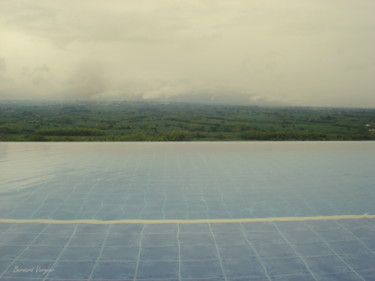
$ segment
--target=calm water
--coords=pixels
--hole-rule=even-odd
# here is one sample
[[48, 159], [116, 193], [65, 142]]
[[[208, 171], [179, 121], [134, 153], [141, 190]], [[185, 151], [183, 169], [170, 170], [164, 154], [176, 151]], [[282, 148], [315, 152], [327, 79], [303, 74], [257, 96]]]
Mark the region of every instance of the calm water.
[[127, 219], [202, 219], [310, 216], [356, 214], [375, 214], [375, 142], [265, 142], [195, 143], [0, 143], [0, 218], [25, 219], [37, 218], [60, 219], [97, 219], [104, 220]]

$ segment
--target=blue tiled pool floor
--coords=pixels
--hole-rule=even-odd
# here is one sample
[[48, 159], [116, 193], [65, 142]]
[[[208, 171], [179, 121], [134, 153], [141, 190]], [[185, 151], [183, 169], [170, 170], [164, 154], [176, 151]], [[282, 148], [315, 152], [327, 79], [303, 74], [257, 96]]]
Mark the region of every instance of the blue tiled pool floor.
[[65, 280], [153, 280], [166, 281], [183, 280], [190, 281], [299, 280], [303, 281], [318, 280], [375, 280], [375, 218], [359, 219], [245, 222], [221, 223], [124, 223], [93, 224], [73, 223], [66, 224], [56, 223], [0, 223], [0, 280], [40, 281]]

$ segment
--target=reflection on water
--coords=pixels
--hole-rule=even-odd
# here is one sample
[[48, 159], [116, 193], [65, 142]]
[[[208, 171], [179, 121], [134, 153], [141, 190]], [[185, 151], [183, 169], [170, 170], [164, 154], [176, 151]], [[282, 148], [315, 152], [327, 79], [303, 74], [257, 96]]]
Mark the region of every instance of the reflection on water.
[[374, 187], [375, 177], [373, 170], [375, 155], [375, 142], [245, 142], [217, 143], [0, 143], [0, 218], [99, 219], [177, 219], [283, 217], [288, 216], [309, 216], [375, 213], [375, 191]]

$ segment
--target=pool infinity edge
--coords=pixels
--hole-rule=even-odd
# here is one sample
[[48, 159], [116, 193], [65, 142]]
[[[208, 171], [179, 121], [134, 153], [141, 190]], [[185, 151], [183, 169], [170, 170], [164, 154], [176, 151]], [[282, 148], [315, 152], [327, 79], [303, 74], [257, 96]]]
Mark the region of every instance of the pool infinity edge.
[[178, 223], [182, 224], [203, 223], [239, 223], [244, 222], [248, 223], [253, 222], [262, 222], [285, 221], [302, 221], [325, 220], [357, 219], [371, 218], [375, 218], [375, 215], [364, 214], [362, 215], [344, 215], [324, 216], [302, 217], [281, 217], [259, 218], [251, 218], [229, 219], [201, 219], [181, 220], [177, 219], [167, 220], [142, 220], [138, 219], [132, 220], [96, 220], [92, 219], [76, 220], [63, 220], [41, 219], [0, 219], [0, 223], [34, 223], [57, 224], [172, 224]]

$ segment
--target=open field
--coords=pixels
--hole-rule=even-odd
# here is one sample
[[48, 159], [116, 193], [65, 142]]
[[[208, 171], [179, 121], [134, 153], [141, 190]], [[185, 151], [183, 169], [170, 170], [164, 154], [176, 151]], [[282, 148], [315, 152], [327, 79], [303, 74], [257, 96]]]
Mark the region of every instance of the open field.
[[293, 107], [271, 107], [215, 105], [180, 103], [134, 102], [81, 102], [77, 103], [59, 102], [40, 102], [36, 103], [22, 102], [0, 102], [0, 141], [225, 141], [248, 140], [375, 140], [375, 109], [321, 108]]

